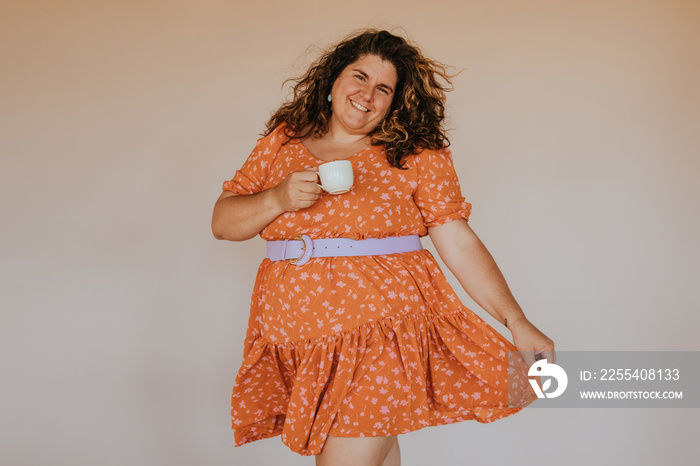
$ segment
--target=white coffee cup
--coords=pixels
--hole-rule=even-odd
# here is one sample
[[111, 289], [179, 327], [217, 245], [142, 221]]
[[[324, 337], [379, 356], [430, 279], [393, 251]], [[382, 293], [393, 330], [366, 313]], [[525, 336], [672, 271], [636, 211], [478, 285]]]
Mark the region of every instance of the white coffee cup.
[[318, 173], [321, 183], [317, 185], [330, 194], [339, 194], [347, 192], [351, 189], [354, 180], [353, 176], [352, 163], [348, 160], [338, 160], [322, 164], [318, 168]]

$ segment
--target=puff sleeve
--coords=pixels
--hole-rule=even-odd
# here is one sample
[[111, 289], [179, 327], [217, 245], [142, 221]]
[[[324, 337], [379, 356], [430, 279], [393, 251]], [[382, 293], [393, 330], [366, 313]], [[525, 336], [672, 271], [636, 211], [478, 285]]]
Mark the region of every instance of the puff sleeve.
[[432, 150], [425, 150], [416, 155], [417, 185], [413, 198], [423, 217], [423, 222], [426, 227], [438, 226], [460, 218], [468, 220], [471, 212], [471, 204], [466, 201], [461, 192], [461, 188], [454, 168], [451, 152], [446, 147], [438, 151]]
[[241, 168], [235, 172], [234, 177], [230, 180], [223, 183], [223, 191], [230, 191], [238, 195], [244, 195], [257, 193], [266, 189], [267, 182], [269, 178], [271, 166], [280, 149], [283, 136], [280, 127], [267, 136], [259, 139], [255, 147]]

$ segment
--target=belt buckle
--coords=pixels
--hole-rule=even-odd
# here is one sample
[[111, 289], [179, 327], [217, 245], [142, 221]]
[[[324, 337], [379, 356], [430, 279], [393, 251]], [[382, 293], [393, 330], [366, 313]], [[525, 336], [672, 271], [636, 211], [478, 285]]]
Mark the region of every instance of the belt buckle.
[[311, 238], [307, 235], [296, 235], [292, 240], [298, 240], [303, 241], [304, 245], [302, 247], [302, 253], [300, 257], [287, 259], [291, 265], [298, 265], [296, 266], [304, 265], [311, 257], [313, 250], [313, 242]]

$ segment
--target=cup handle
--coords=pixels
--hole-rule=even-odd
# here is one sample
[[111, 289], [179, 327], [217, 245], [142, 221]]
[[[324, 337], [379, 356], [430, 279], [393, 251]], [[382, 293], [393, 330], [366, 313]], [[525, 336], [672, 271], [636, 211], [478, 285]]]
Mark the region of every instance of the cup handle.
[[[319, 183], [314, 183], [323, 190], [327, 192], [329, 192]], [[320, 178], [320, 173], [317, 171], [315, 172], [317, 176], [319, 181], [320, 181], [321, 177]]]

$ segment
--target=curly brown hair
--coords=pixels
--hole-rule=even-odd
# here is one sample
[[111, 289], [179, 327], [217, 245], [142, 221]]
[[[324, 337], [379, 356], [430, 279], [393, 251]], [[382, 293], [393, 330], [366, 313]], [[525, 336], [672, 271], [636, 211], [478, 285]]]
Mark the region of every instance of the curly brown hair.
[[416, 46], [409, 44], [407, 40], [383, 30], [370, 29], [349, 37], [324, 53], [311, 66], [304, 76], [293, 80], [293, 98], [278, 109], [268, 121], [264, 135], [268, 135], [281, 124], [285, 123], [285, 133], [289, 140], [306, 138], [313, 132], [320, 137], [326, 134], [332, 109], [327, 98], [336, 79], [346, 67], [366, 55], [376, 55], [393, 64], [397, 74], [397, 83], [391, 106], [384, 120], [369, 134], [373, 145], [384, 145], [389, 163], [398, 168], [404, 168], [405, 157], [424, 149], [440, 149], [450, 144], [442, 126], [445, 110], [446, 91], [451, 90], [451, 76], [447, 73], [445, 65], [425, 57]]

